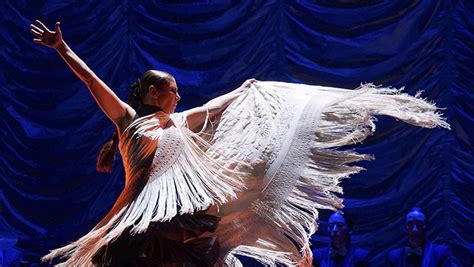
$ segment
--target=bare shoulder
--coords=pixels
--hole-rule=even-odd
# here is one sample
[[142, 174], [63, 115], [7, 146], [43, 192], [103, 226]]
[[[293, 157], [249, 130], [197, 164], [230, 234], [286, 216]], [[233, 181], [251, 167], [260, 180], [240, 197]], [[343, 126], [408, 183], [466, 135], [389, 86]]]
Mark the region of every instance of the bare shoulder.
[[121, 135], [126, 128], [132, 123], [137, 113], [136, 112], [132, 107], [128, 106], [126, 109], [125, 116], [124, 116], [119, 120], [116, 123], [117, 130], [119, 131], [120, 135]]
[[209, 113], [208, 115], [208, 110], [206, 107], [202, 106], [203, 107], [198, 107], [187, 110], [183, 112], [184, 118], [189, 129], [193, 131], [196, 131], [200, 129], [200, 126], [202, 126], [205, 120], [208, 119]]

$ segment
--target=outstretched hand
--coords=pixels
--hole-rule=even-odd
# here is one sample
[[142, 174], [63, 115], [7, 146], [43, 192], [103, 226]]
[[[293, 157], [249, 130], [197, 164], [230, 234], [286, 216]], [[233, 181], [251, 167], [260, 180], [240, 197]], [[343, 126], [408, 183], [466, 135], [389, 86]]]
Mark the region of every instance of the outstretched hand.
[[237, 90], [238, 92], [243, 93], [249, 89], [250, 89], [251, 85], [257, 82], [257, 80], [253, 78], [246, 80]]
[[35, 24], [30, 24], [30, 31], [36, 38], [33, 39], [33, 42], [38, 43], [51, 48], [57, 49], [62, 42], [62, 34], [60, 28], [60, 22], [56, 22], [55, 27], [55, 31], [52, 31], [47, 28], [43, 23], [36, 19]]
[[257, 82], [258, 81], [254, 78], [253, 78], [246, 80], [241, 86], [241, 87], [246, 88], [250, 88], [252, 84]]

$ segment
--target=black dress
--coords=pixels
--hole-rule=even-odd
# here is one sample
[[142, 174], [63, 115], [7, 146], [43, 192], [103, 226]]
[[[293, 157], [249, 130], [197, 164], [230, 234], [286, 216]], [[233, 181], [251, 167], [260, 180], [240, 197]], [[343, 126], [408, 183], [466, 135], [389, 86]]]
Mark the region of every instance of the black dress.
[[212, 233], [216, 228], [220, 217], [205, 214], [201, 213], [191, 215], [187, 214], [174, 217], [170, 222], [152, 223], [144, 233], [132, 235], [126, 230], [119, 238], [98, 250], [96, 254], [92, 257], [93, 264], [97, 266], [213, 266], [218, 257], [219, 245], [217, 238], [211, 236], [201, 237], [205, 233]]

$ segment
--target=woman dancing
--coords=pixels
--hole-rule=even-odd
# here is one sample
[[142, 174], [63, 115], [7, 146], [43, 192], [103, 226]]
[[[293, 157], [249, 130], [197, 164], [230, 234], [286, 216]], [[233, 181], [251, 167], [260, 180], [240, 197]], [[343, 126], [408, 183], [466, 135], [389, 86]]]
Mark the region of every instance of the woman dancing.
[[177, 266], [189, 264], [209, 266], [233, 265], [240, 264], [234, 255], [238, 254], [252, 257], [266, 264], [311, 265], [309, 238], [316, 230], [317, 209], [336, 209], [342, 207], [341, 201], [333, 192], [341, 192], [338, 181], [362, 169], [348, 164], [371, 157], [351, 151], [341, 151], [334, 148], [359, 142], [374, 131], [374, 115], [388, 115], [412, 124], [424, 127], [450, 127], [441, 117], [435, 106], [419, 98], [403, 94], [398, 90], [365, 85], [355, 90], [274, 82], [259, 82], [253, 79], [247, 81], [238, 89], [210, 101], [206, 105], [179, 113], [173, 113], [180, 98], [175, 79], [167, 73], [153, 70], [145, 72], [132, 87], [128, 104], [119, 99], [64, 42], [58, 22], [53, 32], [37, 20], [35, 25], [29, 25], [35, 42], [55, 49], [74, 72], [87, 86], [101, 109], [115, 123], [117, 130], [112, 142], [105, 145], [99, 156], [97, 170], [109, 170], [117, 144], [122, 156], [126, 174], [125, 188], [108, 214], [87, 234], [77, 241], [51, 252], [42, 259], [49, 260], [59, 256], [67, 258], [63, 265], [136, 266], [172, 265]]

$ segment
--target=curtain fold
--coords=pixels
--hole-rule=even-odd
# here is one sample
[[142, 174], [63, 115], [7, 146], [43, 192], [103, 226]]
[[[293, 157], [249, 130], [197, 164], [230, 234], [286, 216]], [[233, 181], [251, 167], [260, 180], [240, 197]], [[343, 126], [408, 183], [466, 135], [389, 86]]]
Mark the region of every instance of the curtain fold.
[[[473, 160], [474, 82], [474, 2], [466, 0], [321, 1], [159, 1], [49, 1], [5, 1], [0, 4], [0, 67], [0, 159], [0, 232], [14, 233], [20, 239], [15, 246], [29, 262], [36, 262], [48, 250], [62, 245], [83, 235], [104, 216], [116, 199], [124, 184], [123, 171], [117, 159], [112, 175], [95, 173], [95, 160], [99, 148], [111, 135], [113, 126], [99, 109], [85, 86], [72, 73], [53, 50], [33, 43], [28, 25], [38, 18], [51, 28], [60, 20], [65, 41], [124, 100], [131, 85], [146, 69], [158, 69], [170, 72], [176, 77], [182, 98], [179, 109], [183, 110], [200, 105], [212, 98], [236, 88], [247, 78], [283, 81], [354, 89], [364, 82], [396, 87], [406, 86], [405, 92], [413, 95], [419, 90], [429, 100], [446, 109], [444, 113], [452, 127], [451, 131], [419, 129], [381, 117], [376, 134], [354, 148], [361, 153], [375, 154], [376, 160], [362, 164], [368, 169], [343, 182], [346, 212], [355, 222], [354, 243], [371, 251], [371, 261], [380, 266], [387, 250], [404, 244], [404, 215], [413, 205], [425, 209], [429, 222], [428, 237], [433, 241], [450, 245], [459, 260], [467, 265], [467, 246], [474, 241], [474, 164]], [[329, 213], [322, 211], [320, 231], [312, 238], [316, 247], [327, 241], [324, 220]]]

